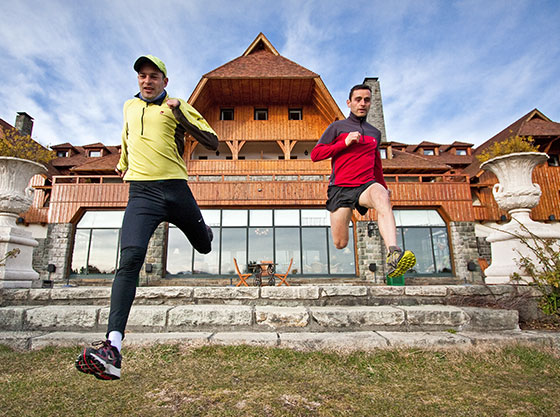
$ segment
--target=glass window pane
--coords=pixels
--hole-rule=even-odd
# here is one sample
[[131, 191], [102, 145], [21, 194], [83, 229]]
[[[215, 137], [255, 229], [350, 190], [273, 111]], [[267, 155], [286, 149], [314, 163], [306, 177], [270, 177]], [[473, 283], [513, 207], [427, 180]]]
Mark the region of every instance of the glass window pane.
[[88, 274], [114, 274], [116, 267], [116, 260], [118, 248], [118, 244], [119, 230], [111, 229], [93, 229], [91, 237], [90, 251], [88, 263]]
[[405, 247], [404, 246], [403, 244], [402, 231], [403, 230], [401, 227], [397, 227], [397, 246], [401, 248]]
[[394, 210], [395, 219], [397, 226], [445, 226], [445, 223], [439, 214], [436, 210]]
[[223, 210], [223, 214], [222, 225], [225, 226], [247, 226], [247, 210]]
[[216, 228], [212, 230], [214, 235], [212, 243], [212, 249], [210, 253], [206, 254], [202, 254], [198, 252], [194, 251], [194, 272], [197, 273], [217, 275], [219, 273], [220, 233], [220, 228]]
[[166, 271], [168, 274], [179, 275], [185, 275], [192, 274], [192, 261], [193, 249], [191, 244], [182, 232], [177, 227], [169, 227], [168, 239], [167, 262], [167, 267]]
[[90, 210], [85, 212], [83, 216], [77, 224], [77, 228], [121, 228], [124, 215], [124, 211], [94, 211]]
[[212, 227], [219, 226], [220, 226], [220, 210], [201, 210], [202, 215], [206, 224]]
[[327, 273], [327, 239], [326, 228], [303, 228], [302, 233], [303, 274], [323, 274]]
[[355, 274], [356, 270], [355, 266], [354, 247], [354, 243], [353, 241], [354, 237], [353, 228], [349, 228], [349, 238], [348, 245], [344, 248], [340, 250], [335, 247], [332, 238], [330, 230], [328, 234], [329, 238], [330, 271], [331, 274]]
[[295, 210], [274, 210], [274, 224], [277, 226], [299, 226], [300, 223], [299, 218], [299, 210], [293, 209]]
[[450, 273], [452, 272], [449, 246], [447, 230], [446, 228], [433, 228], [432, 231], [434, 253], [436, 261], [436, 272], [441, 273]]
[[403, 228], [404, 245], [404, 249], [414, 252], [417, 262], [415, 266], [411, 272], [415, 272], [419, 274], [430, 274], [435, 272], [431, 234], [429, 228]]
[[291, 259], [293, 258], [293, 263], [289, 274], [301, 274], [300, 255], [300, 239], [299, 228], [296, 227], [288, 228], [275, 228], [276, 259], [276, 268], [278, 273], [285, 273], [289, 265]]
[[85, 274], [86, 272], [87, 252], [89, 243], [90, 233], [90, 229], [84, 229], [80, 230], [76, 230], [75, 237], [74, 247], [73, 252], [72, 259], [71, 274]]
[[242, 273], [247, 271], [247, 251], [246, 253], [247, 239], [246, 235], [247, 229], [245, 228], [226, 228], [222, 230], [222, 249], [221, 270], [221, 274], [228, 274], [235, 275], [236, 273], [233, 259], [235, 257]]
[[248, 259], [250, 262], [271, 261], [273, 260], [273, 228], [262, 227], [264, 228], [249, 228], [249, 250]]
[[250, 210], [249, 214], [250, 216], [250, 226], [256, 226], [254, 227], [263, 226], [272, 226], [272, 210]]
[[327, 210], [318, 209], [320, 210], [301, 210], [301, 218], [302, 226], [330, 226], [330, 216]]
[[429, 225], [434, 226], [446, 226], [445, 222], [439, 213], [435, 210], [431, 210], [429, 211], [428, 212], [428, 219]]

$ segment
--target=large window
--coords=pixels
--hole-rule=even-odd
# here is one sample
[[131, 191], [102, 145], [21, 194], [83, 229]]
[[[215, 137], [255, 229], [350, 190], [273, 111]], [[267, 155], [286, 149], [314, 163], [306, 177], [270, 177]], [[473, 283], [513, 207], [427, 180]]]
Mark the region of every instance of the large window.
[[452, 271], [447, 229], [444, 221], [436, 210], [394, 210], [397, 227], [397, 235], [398, 245], [405, 250], [411, 250], [416, 255], [417, 263], [409, 273], [411, 275], [451, 275]]
[[124, 211], [88, 211], [77, 224], [71, 268], [71, 273], [81, 275], [107, 275], [112, 277], [116, 270], [118, 261], [120, 233]]
[[303, 275], [354, 275], [356, 271], [355, 266], [353, 232], [350, 224], [350, 240], [347, 248], [338, 251], [332, 243], [328, 211], [321, 209], [313, 210], [283, 209], [281, 210], [202, 210], [205, 221], [212, 226], [214, 236], [212, 253], [205, 255], [198, 254], [178, 229], [170, 224], [167, 260], [167, 273], [171, 275], [235, 275], [234, 257], [242, 271], [246, 271], [250, 262], [273, 261], [278, 272], [285, 272], [293, 258], [291, 273]]

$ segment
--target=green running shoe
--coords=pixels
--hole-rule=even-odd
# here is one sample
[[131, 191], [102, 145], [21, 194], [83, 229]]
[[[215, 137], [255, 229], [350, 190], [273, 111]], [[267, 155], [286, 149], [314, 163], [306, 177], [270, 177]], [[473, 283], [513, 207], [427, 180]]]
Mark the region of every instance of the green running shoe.
[[413, 252], [407, 250], [403, 252], [401, 248], [395, 247], [391, 247], [390, 252], [387, 257], [387, 263], [389, 270], [387, 276], [391, 278], [401, 276], [413, 267], [416, 263], [416, 258]]

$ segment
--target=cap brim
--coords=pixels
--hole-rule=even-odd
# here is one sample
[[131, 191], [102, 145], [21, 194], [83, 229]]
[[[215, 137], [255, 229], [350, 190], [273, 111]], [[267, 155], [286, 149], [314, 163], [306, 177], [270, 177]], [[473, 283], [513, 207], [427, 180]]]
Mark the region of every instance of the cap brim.
[[144, 56], [143, 56], [139, 58], [138, 58], [135, 63], [133, 67], [136, 72], [139, 72], [143, 64], [147, 63], [152, 65], [153, 66], [154, 66], [160, 70], [155, 63], [148, 58]]

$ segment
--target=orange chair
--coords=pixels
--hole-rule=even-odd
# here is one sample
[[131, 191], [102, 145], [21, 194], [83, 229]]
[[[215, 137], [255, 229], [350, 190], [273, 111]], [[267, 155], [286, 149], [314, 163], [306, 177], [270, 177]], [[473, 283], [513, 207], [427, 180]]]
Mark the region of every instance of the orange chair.
[[288, 268], [285, 274], [279, 274], [275, 273], [274, 276], [275, 278], [279, 278], [280, 279], [280, 283], [277, 285], [280, 286], [283, 284], [287, 285], [285, 286], [289, 286], [289, 285], [286, 281], [287, 276], [288, 276], [290, 270], [293, 262], [293, 258], [292, 257]]
[[246, 279], [253, 275], [251, 273], [247, 273], [245, 274], [241, 273], [236, 260], [237, 259], [233, 258], [236, 270], [240, 280], [236, 285], [237, 287], [242, 285], [242, 284], [248, 287], [249, 286], [246, 281]]

